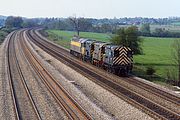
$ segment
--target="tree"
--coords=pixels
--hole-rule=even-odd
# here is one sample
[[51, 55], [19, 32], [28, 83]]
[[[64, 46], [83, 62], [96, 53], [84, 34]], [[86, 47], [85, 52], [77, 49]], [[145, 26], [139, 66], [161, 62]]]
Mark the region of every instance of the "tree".
[[23, 21], [21, 17], [16, 17], [11, 16], [7, 17], [7, 18], [5, 22], [5, 26], [8, 28], [12, 28], [14, 27], [17, 28], [21, 28], [23, 23]]
[[116, 35], [112, 37], [111, 42], [112, 40], [112, 43], [119, 45], [123, 45], [129, 47], [133, 50], [134, 54], [141, 54], [142, 52], [142, 50], [140, 46], [141, 40], [138, 36], [138, 28], [136, 26], [132, 26], [125, 29], [123, 28], [121, 28], [117, 31]]
[[146, 36], [150, 36], [151, 32], [150, 31], [150, 24], [149, 23], [143, 24], [142, 23], [141, 29], [140, 27], [141, 35]]
[[92, 23], [87, 19], [83, 18], [79, 18], [79, 31], [83, 31], [87, 32], [91, 30], [92, 28]]
[[131, 48], [133, 50], [134, 54], [141, 54], [142, 50], [140, 46], [141, 40], [138, 36], [138, 28], [135, 26], [130, 26], [132, 27], [128, 27], [125, 31], [127, 42], [126, 41], [126, 46], [127, 46]]
[[173, 56], [176, 67], [177, 65], [178, 71], [178, 86], [180, 86], [180, 40], [175, 40], [173, 46], [174, 50], [173, 51]]
[[127, 42], [125, 33], [125, 29], [123, 28], [121, 28], [117, 30], [116, 35], [112, 37], [111, 42], [117, 45], [119, 45], [124, 44], [122, 45], [127, 45], [127, 43], [125, 42]]
[[104, 33], [111, 32], [112, 34], [112, 26], [109, 24], [105, 24], [107, 23], [101, 25], [101, 32]]
[[80, 24], [79, 19], [81, 19], [76, 17], [76, 16], [72, 17], [69, 17], [69, 19], [74, 26], [74, 27], [77, 32], [78, 37], [79, 35], [80, 29], [79, 22]]
[[91, 24], [90, 20], [83, 18], [69, 17], [69, 19], [71, 23], [74, 27], [77, 32], [78, 37], [79, 36], [79, 32], [81, 31], [85, 31], [86, 32], [92, 30], [92, 22]]
[[38, 26], [37, 22], [33, 19], [28, 19], [24, 20], [24, 21], [22, 25], [24, 28], [30, 27], [34, 27]]

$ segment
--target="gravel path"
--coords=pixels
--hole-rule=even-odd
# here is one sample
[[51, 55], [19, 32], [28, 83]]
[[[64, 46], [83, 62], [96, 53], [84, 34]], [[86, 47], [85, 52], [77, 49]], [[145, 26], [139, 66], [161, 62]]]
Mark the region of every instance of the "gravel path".
[[0, 119], [3, 120], [15, 120], [14, 112], [13, 107], [13, 103], [10, 89], [9, 82], [7, 74], [7, 58], [6, 56], [7, 44], [9, 36], [10, 35], [8, 35], [5, 40], [0, 46]]
[[[64, 85], [64, 86], [78, 101], [86, 110], [88, 110], [91, 115], [96, 119], [102, 119], [101, 115], [106, 116], [110, 119], [126, 119], [130, 120], [139, 119], [144, 119], [148, 120], [152, 119], [152, 118], [139, 110], [130, 105], [106, 90], [92, 82], [85, 77], [60, 62], [44, 52], [39, 48], [37, 46], [33, 45], [34, 48], [38, 54], [47, 62], [44, 62], [52, 73], [60, 80], [59, 82]], [[48, 62], [49, 64], [46, 63]]]

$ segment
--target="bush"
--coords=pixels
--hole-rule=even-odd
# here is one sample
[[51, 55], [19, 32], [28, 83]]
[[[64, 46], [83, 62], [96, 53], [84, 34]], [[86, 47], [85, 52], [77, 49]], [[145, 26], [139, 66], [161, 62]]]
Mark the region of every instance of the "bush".
[[3, 42], [8, 33], [4, 31], [0, 30], [0, 44]]
[[154, 68], [152, 67], [148, 67], [146, 71], [147, 76], [148, 75], [152, 75], [156, 72]]
[[49, 37], [48, 31], [47, 33], [45, 30], [41, 30], [39, 31], [41, 35], [45, 37]]

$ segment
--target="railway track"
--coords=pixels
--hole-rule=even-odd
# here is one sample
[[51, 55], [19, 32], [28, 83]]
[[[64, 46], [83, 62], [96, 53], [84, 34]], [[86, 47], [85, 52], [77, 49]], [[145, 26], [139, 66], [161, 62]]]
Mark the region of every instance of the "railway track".
[[[137, 107], [141, 109], [150, 115], [158, 119], [170, 119], [175, 120], [180, 118], [180, 116], [178, 112], [175, 112], [148, 99], [132, 91], [131, 91], [124, 87], [120, 85], [115, 82], [112, 82], [111, 77], [104, 77], [103, 75], [96, 73], [98, 72], [93, 72], [90, 68], [81, 66], [82, 62], [77, 60], [72, 57], [70, 57], [68, 51], [49, 42], [42, 39], [37, 33], [32, 30], [31, 31], [27, 31], [27, 33], [30, 39], [37, 45], [45, 51], [64, 63], [75, 69], [76, 71], [80, 72], [84, 75], [103, 87], [107, 89], [123, 99]], [[141, 84], [143, 89], [157, 95], [159, 95], [163, 98], [168, 100], [176, 104], [178, 108], [179, 104], [179, 97], [177, 97], [163, 91], [152, 86], [150, 86], [144, 83], [137, 82], [135, 84], [140, 86]], [[128, 77], [130, 84], [134, 83], [134, 81]]]
[[71, 96], [59, 83], [43, 66], [41, 62], [40, 63], [37, 57], [36, 57], [28, 46], [25, 39], [27, 39], [29, 39], [24, 36], [23, 37], [23, 32], [21, 32], [21, 38], [23, 38], [24, 37], [24, 39], [20, 39], [20, 42], [22, 46], [24, 53], [29, 62], [32, 66], [34, 70], [44, 83], [51, 93], [58, 103], [62, 108], [65, 112], [69, 119], [77, 119], [90, 120], [92, 119], [90, 115], [87, 113], [86, 112]]
[[9, 80], [11, 91], [12, 96], [13, 100], [14, 108], [13, 106], [15, 113], [15, 118], [18, 120], [25, 119], [29, 119], [40, 120], [41, 118], [39, 113], [34, 102], [30, 92], [28, 88], [23, 75], [21, 69], [19, 65], [17, 56], [15, 55], [17, 54], [16, 51], [14, 42], [17, 38], [17, 31], [12, 33], [9, 39], [7, 51], [8, 65]]
[[[132, 75], [131, 77], [129, 77], [121, 79], [122, 80], [124, 80], [129, 83], [132, 84], [132, 83], [140, 88], [141, 88], [156, 95], [168, 100], [169, 101], [177, 105], [178, 106], [180, 106], [180, 97], [169, 93], [165, 91], [154, 86], [147, 84], [149, 83], [143, 82], [140, 80], [135, 79]], [[113, 76], [117, 78], [115, 79], [119, 79], [119, 78], [118, 76]], [[38, 31], [34, 32], [37, 36], [38, 36], [37, 32]], [[57, 47], [57, 49], [60, 47], [55, 45], [53, 46]], [[68, 55], [69, 52], [70, 51], [66, 51]]]
[[166, 99], [171, 102], [177, 105], [178, 106], [180, 106], [180, 98], [177, 96], [171, 94], [155, 87], [147, 84], [143, 82], [138, 80], [131, 77], [130, 78], [126, 78], [127, 80], [127, 82], [132, 83], [137, 86], [141, 88], [146, 90], [147, 91], [159, 96], [165, 99]]
[[[13, 107], [15, 119], [18, 120], [20, 119], [17, 107], [17, 105], [15, 97], [14, 88], [12, 84], [12, 75], [10, 73], [11, 70], [9, 64], [10, 66], [10, 62], [8, 58], [8, 65], [7, 63], [8, 71], [7, 69], [8, 77], [10, 80], [9, 81], [11, 94], [13, 103]], [[9, 36], [8, 43], [10, 40], [11, 39], [12, 39], [14, 34], [16, 33], [14, 31], [12, 34], [11, 32], [10, 38]], [[8, 51], [7, 55], [9, 59], [9, 44], [8, 45]]]

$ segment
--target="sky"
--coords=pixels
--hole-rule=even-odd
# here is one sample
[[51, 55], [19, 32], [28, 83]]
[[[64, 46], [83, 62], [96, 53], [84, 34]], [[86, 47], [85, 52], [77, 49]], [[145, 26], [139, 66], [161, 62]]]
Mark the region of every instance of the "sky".
[[180, 0], [0, 0], [0, 15], [4, 15], [7, 16], [11, 15], [16, 16], [21, 16], [30, 18], [41, 17], [65, 17], [74, 16], [78, 17], [95, 18], [112, 18], [117, 17], [115, 18], [130, 17], [146, 17], [150, 18], [152, 17], [157, 18], [176, 17], [174, 16], [180, 17]]

